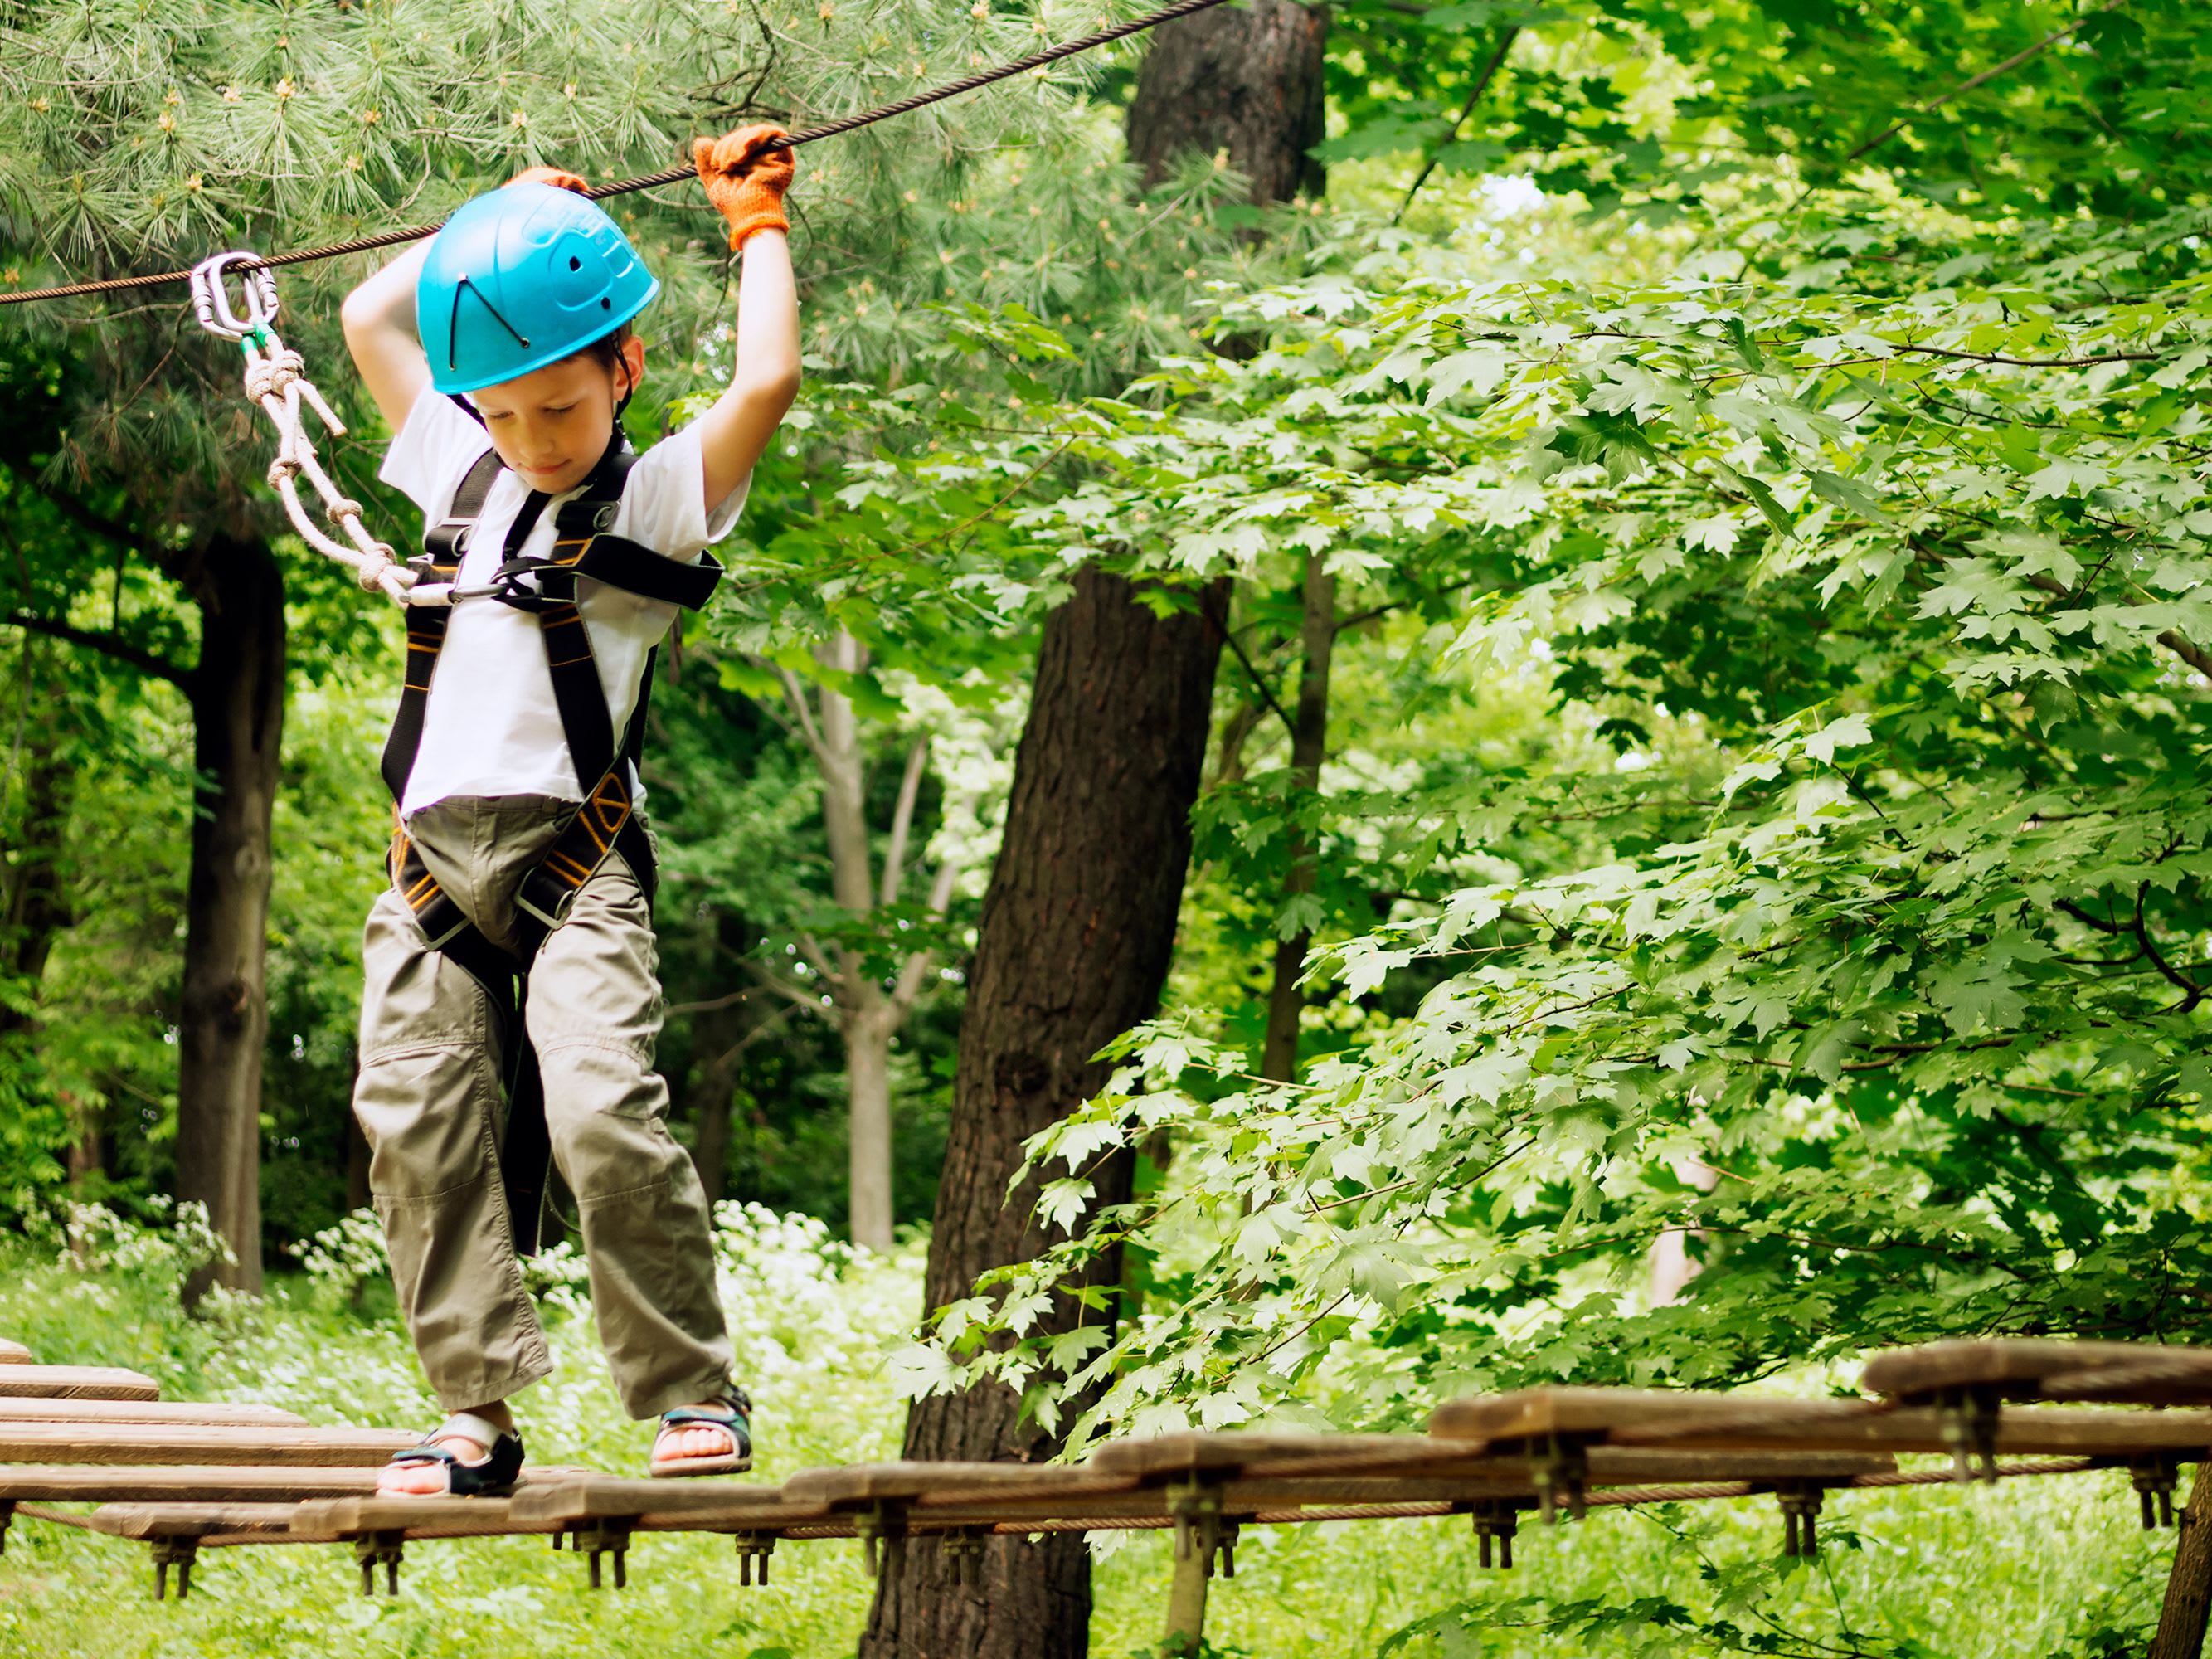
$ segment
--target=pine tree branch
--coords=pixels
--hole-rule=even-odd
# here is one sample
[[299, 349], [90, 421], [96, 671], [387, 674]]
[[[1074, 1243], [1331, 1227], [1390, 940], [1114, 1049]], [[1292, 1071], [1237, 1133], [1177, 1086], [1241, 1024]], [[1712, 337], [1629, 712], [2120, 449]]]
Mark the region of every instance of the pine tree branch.
[[1, 623], [100, 653], [149, 675], [164, 680], [188, 692], [195, 672], [112, 633], [82, 629], [69, 623], [19, 611], [0, 617]]
[[21, 481], [42, 500], [76, 526], [113, 544], [139, 555], [167, 577], [181, 582], [183, 568], [179, 560], [161, 550], [131, 526], [95, 511], [74, 496], [50, 487], [37, 476], [37, 470], [19, 453], [0, 457]]

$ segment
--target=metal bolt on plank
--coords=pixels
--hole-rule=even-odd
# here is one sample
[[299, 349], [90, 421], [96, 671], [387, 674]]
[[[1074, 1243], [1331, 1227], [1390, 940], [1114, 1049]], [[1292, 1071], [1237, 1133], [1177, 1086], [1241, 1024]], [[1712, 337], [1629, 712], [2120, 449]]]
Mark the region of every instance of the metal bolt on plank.
[[361, 1574], [361, 1594], [367, 1597], [375, 1595], [375, 1569], [381, 1565], [386, 1573], [386, 1594], [397, 1595], [398, 1570], [404, 1559], [404, 1530], [386, 1530], [362, 1534], [352, 1540]]
[[1487, 1571], [1493, 1565], [1493, 1548], [1495, 1545], [1498, 1565], [1504, 1571], [1513, 1568], [1513, 1542], [1517, 1533], [1520, 1504], [1507, 1498], [1475, 1499], [1470, 1506], [1473, 1531], [1477, 1540], [1480, 1567]]
[[626, 1589], [626, 1558], [635, 1517], [602, 1517], [573, 1528], [568, 1545], [570, 1551], [587, 1555], [589, 1587], [595, 1591], [603, 1588], [602, 1559], [610, 1555], [612, 1559], [614, 1589]]
[[177, 1596], [180, 1601], [189, 1597], [191, 1571], [197, 1559], [198, 1540], [193, 1537], [155, 1540], [151, 1545], [151, 1559], [155, 1572], [157, 1601], [167, 1599], [168, 1570], [173, 1565], [177, 1570]]
[[777, 1543], [777, 1534], [764, 1532], [741, 1532], [734, 1534], [735, 1548], [739, 1564], [741, 1585], [749, 1588], [756, 1583], [764, 1588], [769, 1583], [769, 1561]]
[[1998, 1478], [1996, 1459], [1997, 1423], [2002, 1402], [1996, 1390], [1982, 1385], [1939, 1390], [1934, 1400], [1942, 1437], [1952, 1453], [1955, 1479], [1963, 1483], [1978, 1478], [1993, 1484]]
[[1167, 1489], [1168, 1510], [1175, 1522], [1176, 1559], [1188, 1559], [1195, 1551], [1200, 1559], [1202, 1577], [1212, 1577], [1218, 1557], [1226, 1549], [1224, 1577], [1233, 1577], [1233, 1553], [1237, 1529], [1234, 1523], [1223, 1521], [1220, 1492], [1216, 1486], [1195, 1480], [1170, 1485]]
[[2147, 1531], [2160, 1527], [2171, 1528], [2177, 1525], [2174, 1497], [2179, 1477], [2180, 1458], [2173, 1453], [2154, 1453], [2136, 1456], [2130, 1462], [2131, 1485], [2140, 1499], [2142, 1526]]
[[1587, 1455], [1582, 1443], [1571, 1437], [1547, 1435], [1534, 1449], [1533, 1477], [1538, 1495], [1540, 1513], [1547, 1525], [1557, 1525], [1562, 1504], [1573, 1520], [1583, 1520], [1586, 1511]]
[[982, 1579], [986, 1545], [984, 1534], [980, 1528], [962, 1527], [953, 1529], [944, 1535], [939, 1547], [951, 1583], [961, 1588], [980, 1588]]
[[863, 1543], [865, 1565], [869, 1573], [882, 1581], [898, 1577], [902, 1571], [907, 1531], [904, 1507], [878, 1503], [855, 1517], [855, 1534]]
[[1784, 1522], [1784, 1555], [1792, 1558], [1812, 1558], [1818, 1555], [1816, 1522], [1824, 1504], [1825, 1489], [1816, 1482], [1790, 1481], [1777, 1485], [1778, 1504]]

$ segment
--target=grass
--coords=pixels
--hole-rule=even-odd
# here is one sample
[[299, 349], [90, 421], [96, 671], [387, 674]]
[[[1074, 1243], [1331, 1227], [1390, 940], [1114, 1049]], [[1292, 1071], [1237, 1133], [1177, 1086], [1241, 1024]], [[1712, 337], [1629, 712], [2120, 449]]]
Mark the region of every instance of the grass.
[[[1412, 1659], [1530, 1659], [1757, 1652], [1833, 1659], [1984, 1659], [2136, 1653], [2156, 1614], [2172, 1536], [2142, 1533], [2124, 1473], [1832, 1498], [1817, 1564], [1784, 1564], [1771, 1500], [1596, 1513], [1580, 1525], [1523, 1528], [1512, 1574], [1480, 1573], [1463, 1519], [1255, 1528], [1238, 1547], [1237, 1579], [1216, 1585], [1209, 1634], [1218, 1650], [1274, 1659], [1340, 1659], [1389, 1652]], [[341, 1547], [240, 1548], [204, 1555], [189, 1602], [155, 1604], [145, 1546], [19, 1520], [0, 1560], [0, 1654], [115, 1659], [343, 1655], [396, 1659], [562, 1654], [734, 1659], [838, 1659], [853, 1652], [871, 1590], [852, 1542], [786, 1543], [769, 1589], [740, 1589], [726, 1541], [657, 1535], [635, 1543], [627, 1591], [590, 1592], [580, 1561], [527, 1539], [410, 1545], [397, 1600], [359, 1598], [351, 1553]], [[157, 1375], [172, 1397], [268, 1401], [321, 1421], [420, 1425], [434, 1419], [362, 1235], [341, 1235], [267, 1298], [185, 1321], [173, 1297], [190, 1242], [101, 1223], [81, 1241], [84, 1267], [50, 1237], [0, 1243], [0, 1328], [52, 1362], [126, 1364]], [[881, 1357], [901, 1340], [919, 1297], [917, 1257], [854, 1258], [811, 1223], [725, 1206], [720, 1237], [723, 1284], [743, 1375], [758, 1400], [765, 1480], [808, 1465], [894, 1455], [902, 1410], [884, 1381]], [[649, 1431], [622, 1417], [605, 1380], [573, 1259], [557, 1256], [539, 1276], [559, 1375], [519, 1401], [533, 1457], [641, 1470]], [[1099, 1539], [1091, 1652], [1106, 1659], [1146, 1651], [1158, 1633], [1170, 1566], [1167, 1539], [1109, 1534]]]

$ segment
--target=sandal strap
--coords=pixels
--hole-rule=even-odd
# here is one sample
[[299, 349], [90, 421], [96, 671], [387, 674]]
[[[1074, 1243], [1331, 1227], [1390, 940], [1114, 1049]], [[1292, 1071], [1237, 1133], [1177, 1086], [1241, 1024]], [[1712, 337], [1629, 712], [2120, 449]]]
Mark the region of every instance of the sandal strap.
[[[498, 1459], [504, 1442], [514, 1441], [519, 1449], [520, 1439], [512, 1431], [503, 1431], [483, 1417], [465, 1412], [453, 1413], [416, 1445], [396, 1451], [388, 1461], [394, 1465], [444, 1465], [453, 1469], [484, 1469]], [[485, 1448], [483, 1458], [469, 1460], [439, 1441], [465, 1439]]]
[[712, 1396], [715, 1405], [728, 1408], [725, 1410], [680, 1407], [661, 1413], [661, 1432], [672, 1427], [696, 1425], [727, 1428], [749, 1428], [751, 1401], [740, 1389]]
[[471, 1464], [448, 1448], [426, 1443], [395, 1451], [386, 1462], [392, 1466], [443, 1465], [454, 1468], [477, 1467]]
[[431, 1442], [453, 1438], [465, 1438], [486, 1448], [488, 1452], [513, 1431], [504, 1431], [481, 1415], [466, 1412], [456, 1412], [450, 1416], [425, 1438]]

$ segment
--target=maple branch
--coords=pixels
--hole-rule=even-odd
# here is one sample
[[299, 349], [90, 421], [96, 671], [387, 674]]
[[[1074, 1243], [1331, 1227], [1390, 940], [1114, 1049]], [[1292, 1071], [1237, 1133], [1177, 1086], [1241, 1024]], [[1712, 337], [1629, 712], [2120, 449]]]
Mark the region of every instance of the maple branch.
[[1918, 117], [1931, 113], [1948, 102], [2025, 64], [2053, 46], [2075, 33], [2100, 14], [2118, 9], [2127, 0], [2106, 0], [2106, 3], [2007, 59], [1969, 78], [1910, 113], [1897, 119], [1892, 125], [1852, 150], [1838, 165], [1848, 165], [1893, 137]]
[[2184, 1001], [2173, 1007], [2160, 1011], [2164, 1013], [2185, 1013], [2191, 1012], [2204, 997], [2206, 990], [2172, 967], [2160, 952], [2150, 937], [2145, 916], [2145, 906], [2148, 884], [2148, 881], [2139, 884], [2134, 912], [2133, 931], [2139, 943], [2161, 975], [2185, 993]]
[[1408, 189], [1391, 222], [1395, 226], [1439, 163], [1443, 150], [1457, 141], [1460, 131], [1471, 114], [1474, 106], [1498, 72], [1520, 30], [1519, 24], [1506, 29], [1497, 47], [1474, 83], [1443, 142], [1431, 156]]
[[1267, 708], [1273, 713], [1289, 734], [1295, 735], [1296, 726], [1275, 696], [1235, 635], [1201, 599], [1200, 610], [1208, 623], [1223, 639], [1244, 670]]
[[2023, 359], [2002, 355], [1970, 352], [1914, 343], [1896, 343], [1895, 349], [1955, 360], [2009, 366], [2045, 368], [2079, 368], [2130, 362], [2157, 362], [2165, 361], [2160, 354], [2144, 352], [2118, 352], [2078, 357], [2048, 359]]

